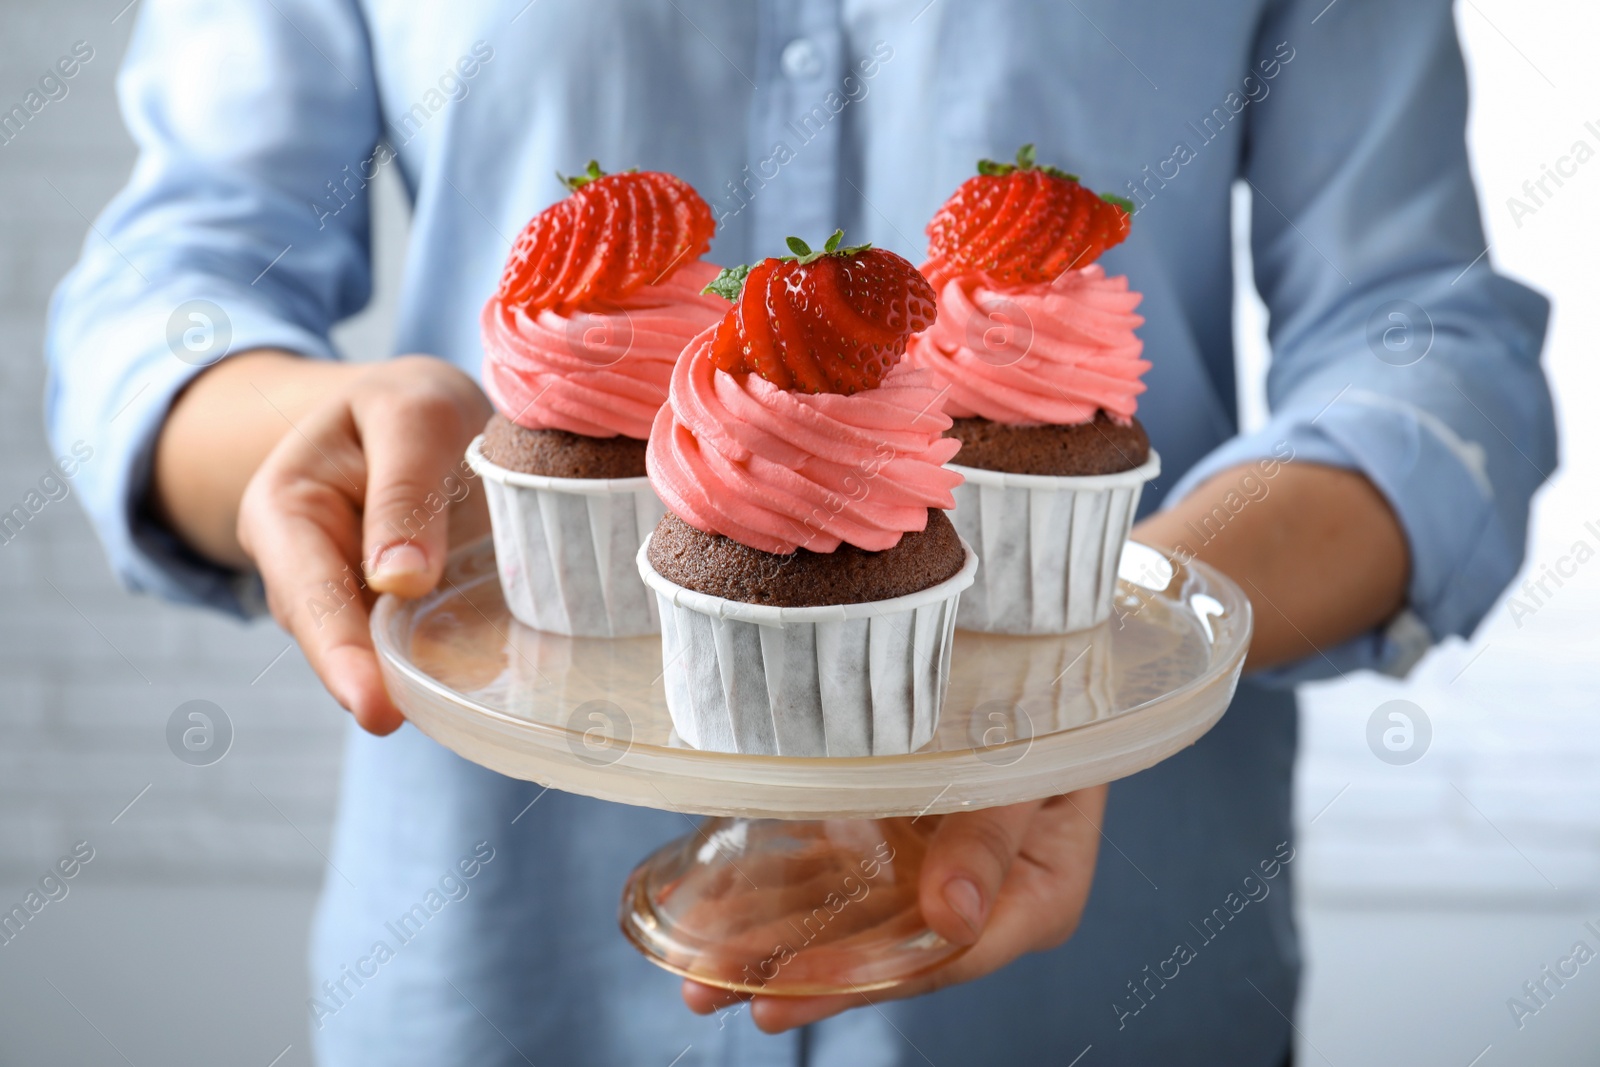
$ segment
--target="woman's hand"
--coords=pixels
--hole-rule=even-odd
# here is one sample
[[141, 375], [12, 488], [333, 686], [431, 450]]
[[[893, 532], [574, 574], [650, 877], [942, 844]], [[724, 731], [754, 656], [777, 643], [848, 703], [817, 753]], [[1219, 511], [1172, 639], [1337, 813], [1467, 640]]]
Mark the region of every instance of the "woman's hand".
[[[1086, 904], [1096, 861], [1107, 788], [1102, 786], [1040, 801], [944, 816], [927, 849], [918, 890], [924, 919], [933, 930], [952, 943], [972, 946], [965, 954], [936, 972], [881, 992], [810, 997], [754, 996], [749, 1010], [756, 1025], [767, 1032], [778, 1032], [881, 1001], [915, 996], [987, 975], [1025, 954], [1057, 947], [1073, 934]], [[692, 1010], [706, 1015], [746, 997], [686, 980], [682, 996]]]
[[231, 358], [199, 377], [174, 407], [157, 448], [156, 506], [182, 537], [224, 565], [254, 565], [262, 575], [273, 616], [295, 638], [328, 689], [364, 728], [381, 735], [395, 730], [404, 719], [384, 690], [368, 629], [368, 609], [377, 593], [420, 596], [439, 582], [453, 529], [459, 540], [487, 529], [481, 491], [463, 462], [463, 451], [491, 415], [489, 403], [469, 376], [436, 357], [412, 356], [368, 366], [320, 363], [280, 353], [253, 353]]

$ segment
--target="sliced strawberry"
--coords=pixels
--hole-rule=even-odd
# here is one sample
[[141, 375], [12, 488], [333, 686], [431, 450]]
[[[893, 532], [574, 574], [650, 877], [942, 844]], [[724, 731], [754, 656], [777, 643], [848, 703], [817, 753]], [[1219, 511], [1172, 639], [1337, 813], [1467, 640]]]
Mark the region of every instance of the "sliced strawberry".
[[764, 294], [759, 290], [749, 292], [752, 299], [759, 297], [763, 300], [777, 357], [794, 380], [793, 390], [814, 393], [833, 391], [830, 376], [819, 363], [810, 334], [810, 319], [796, 264], [784, 262], [778, 265], [767, 280]]
[[497, 296], [504, 302], [520, 306], [530, 315], [546, 309], [569, 311], [621, 300], [641, 288], [664, 280], [680, 267], [704, 255], [716, 227], [708, 205], [687, 183], [667, 173], [634, 171], [606, 176], [592, 160], [585, 174], [563, 179], [573, 194], [536, 215], [520, 233], [506, 264]]
[[[850, 394], [875, 385], [876, 381], [862, 370], [874, 346], [848, 331], [848, 327], [821, 314], [801, 313], [805, 326], [807, 351], [826, 383], [822, 391]], [[859, 320], [860, 316], [852, 312], [851, 320]]]
[[755, 373], [781, 388], [810, 393], [830, 392], [848, 394], [874, 388], [903, 356], [910, 336], [932, 324], [937, 308], [934, 291], [909, 262], [892, 253], [867, 246], [839, 249], [843, 232], [835, 232], [822, 251], [814, 252], [796, 237], [789, 240], [795, 256], [768, 259], [755, 266], [726, 269], [706, 290], [737, 302], [713, 333], [711, 357], [718, 367], [732, 374]]
[[568, 210], [551, 217], [546, 228], [547, 239], [533, 251], [537, 257], [537, 267], [527, 299], [530, 304], [542, 307], [554, 302], [551, 298], [568, 262], [576, 253], [579, 221], [577, 212]]
[[868, 261], [849, 261], [842, 257], [826, 257], [814, 264], [809, 277], [813, 299], [820, 315], [826, 317], [839, 331], [865, 344], [877, 345], [891, 343], [900, 331], [883, 320], [887, 317], [876, 313], [868, 306], [873, 302], [881, 302], [884, 298], [872, 289], [869, 279], [864, 277], [870, 270]]
[[[637, 217], [638, 224], [636, 248], [640, 258], [639, 265], [629, 272], [629, 284], [637, 286], [652, 284], [662, 275], [693, 256], [686, 249], [688, 240], [679, 236], [689, 232], [678, 217], [680, 206], [665, 188], [655, 183], [634, 183], [639, 197], [641, 212]], [[679, 263], [670, 262], [675, 253], [683, 256]]]
[[875, 324], [878, 334], [870, 339], [881, 345], [892, 345], [902, 337], [920, 332], [933, 324], [937, 311], [937, 304], [930, 290], [914, 284], [905, 284], [901, 257], [880, 251], [843, 260], [840, 277], [846, 302]]
[[1003, 183], [1004, 197], [995, 215], [987, 226], [977, 235], [973, 249], [980, 252], [984, 259], [984, 267], [992, 269], [1011, 246], [1016, 244], [1030, 221], [1029, 215], [1035, 199], [1035, 191], [1024, 173], [1017, 179]]
[[601, 186], [596, 198], [596, 239], [590, 251], [582, 282], [569, 293], [568, 300], [577, 306], [590, 305], [604, 299], [606, 294], [625, 291], [624, 280], [629, 271], [634, 245], [631, 240], [631, 217], [634, 206], [632, 188], [636, 183], [609, 183]]
[[[738, 325], [735, 355], [724, 369], [737, 373], [744, 367], [752, 368], [765, 379], [782, 388], [793, 388], [793, 377], [782, 361], [769, 323], [767, 303], [763, 298], [743, 302], [733, 317]], [[768, 262], [759, 265], [750, 272], [757, 287], [754, 292], [764, 292], [768, 278], [776, 264]]]
[[1028, 284], [1052, 281], [1065, 271], [1086, 266], [1127, 237], [1133, 205], [1129, 200], [1108, 194], [1098, 196], [1081, 185], [1076, 177], [1049, 166], [1036, 166], [1032, 145], [1024, 145], [1013, 165], [980, 160], [978, 176], [965, 180], [928, 225], [929, 253], [922, 270], [937, 287], [958, 274], [982, 273], [1003, 284]]

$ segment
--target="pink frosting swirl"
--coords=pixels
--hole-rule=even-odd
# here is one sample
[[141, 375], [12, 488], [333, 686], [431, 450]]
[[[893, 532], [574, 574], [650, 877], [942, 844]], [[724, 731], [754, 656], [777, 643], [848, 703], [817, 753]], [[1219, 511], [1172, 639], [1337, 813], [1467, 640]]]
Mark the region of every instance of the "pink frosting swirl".
[[1074, 425], [1092, 421], [1099, 409], [1125, 425], [1137, 410], [1137, 396], [1147, 388], [1139, 377], [1152, 365], [1141, 358], [1142, 342], [1133, 331], [1145, 321], [1133, 311], [1142, 299], [1123, 276], [1107, 277], [1099, 264], [1064, 273], [1052, 283], [1000, 287], [978, 274], [949, 280], [938, 293], [938, 316], [934, 325], [911, 340], [907, 357], [917, 366], [930, 370], [949, 391], [943, 410], [953, 417], [980, 417], [1013, 425]]
[[691, 342], [673, 372], [669, 402], [658, 413], [648, 444], [647, 465], [652, 484], [669, 508], [687, 523], [703, 531], [722, 534], [758, 550], [785, 555], [799, 547], [831, 553], [844, 541], [871, 552], [892, 548], [906, 532], [924, 530], [929, 507], [953, 508], [952, 490], [963, 478], [942, 465], [959, 449], [959, 442], [942, 436], [952, 423], [940, 410], [940, 392], [930, 373], [899, 364], [878, 386], [851, 395], [786, 391], [753, 374], [734, 377], [716, 367], [710, 357], [711, 329]]
[[492, 297], [482, 310], [481, 325], [485, 356], [482, 375], [486, 393], [503, 416], [528, 429], [558, 429], [586, 436], [648, 438], [654, 417], [666, 399], [674, 364], [687, 341], [725, 316], [729, 306], [724, 299], [700, 292], [718, 274], [717, 266], [697, 260], [678, 269], [663, 282], [645, 287], [617, 303], [562, 315], [548, 309], [530, 317], [523, 309]]

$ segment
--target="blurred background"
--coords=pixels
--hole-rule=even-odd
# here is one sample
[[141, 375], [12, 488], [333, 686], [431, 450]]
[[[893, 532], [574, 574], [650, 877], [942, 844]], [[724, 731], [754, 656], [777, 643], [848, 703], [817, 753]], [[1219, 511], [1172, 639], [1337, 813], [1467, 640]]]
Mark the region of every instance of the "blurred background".
[[[137, 12], [136, 0], [0, 0], [0, 111], [21, 100], [61, 55], [93, 53], [61, 96], [0, 147], [0, 512], [33, 497], [45, 503], [20, 530], [0, 533], [0, 904], [7, 911], [65, 857], [77, 861], [76, 875], [0, 953], [0, 1064], [242, 1064], [278, 1067], [309, 1064], [304, 953], [338, 782], [340, 712], [284, 635], [269, 623], [249, 626], [123, 594], [112, 581], [86, 521], [52, 476], [39, 413], [46, 300], [134, 160], [113, 101], [113, 78]], [[1592, 60], [1600, 12], [1569, 1], [1461, 0], [1456, 12], [1474, 88], [1470, 138], [1494, 264], [1551, 296], [1555, 310], [1545, 352], [1563, 435], [1563, 465], [1538, 499], [1524, 579], [1557, 576], [1497, 607], [1473, 641], [1436, 648], [1404, 683], [1361, 675], [1305, 689], [1297, 802], [1299, 907], [1308, 980], [1297, 1021], [1300, 1064], [1467, 1067], [1600, 1063], [1600, 961], [1532, 1000], [1523, 988], [1600, 930], [1600, 561], [1600, 419], [1581, 414], [1600, 390], [1593, 338], [1600, 336], [1600, 160], [1600, 69]], [[388, 355], [388, 323], [405, 248], [406, 205], [389, 171], [375, 187], [377, 299], [335, 336], [351, 359]], [[1241, 403], [1247, 425], [1262, 421], [1263, 321], [1240, 240]], [[222, 758], [199, 766], [175, 757], [168, 720], [191, 700], [232, 732]], [[1587, 161], [1529, 213], [1508, 202], [1584, 141]], [[1404, 724], [1411, 738], [1396, 750], [1368, 738]], [[1235, 203], [1235, 234], [1248, 234], [1248, 200]], [[193, 57], [221, 70], [223, 55]]]

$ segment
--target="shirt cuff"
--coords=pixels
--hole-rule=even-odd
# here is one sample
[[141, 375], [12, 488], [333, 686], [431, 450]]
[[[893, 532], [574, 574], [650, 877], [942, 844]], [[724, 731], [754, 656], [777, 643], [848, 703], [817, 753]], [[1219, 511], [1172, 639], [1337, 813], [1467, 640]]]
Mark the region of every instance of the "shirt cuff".
[[[181, 297], [157, 296], [124, 313], [109, 316], [64, 344], [64, 351], [52, 354], [52, 373], [47, 395], [47, 415], [55, 445], [66, 452], [75, 441], [91, 451], [76, 480], [80, 497], [119, 580], [130, 590], [154, 594], [174, 601], [208, 606], [241, 617], [254, 617], [267, 610], [259, 575], [215, 565], [189, 548], [152, 516], [148, 499], [156, 439], [177, 395], [201, 372], [233, 354], [261, 348], [281, 349], [320, 359], [338, 358], [325, 338], [286, 320], [242, 293], [212, 284], [202, 291], [186, 287]], [[174, 309], [187, 304], [214, 318], [202, 301], [223, 312], [228, 334], [220, 355], [189, 349], [182, 340], [187, 318], [173, 331]], [[193, 321], [195, 327], [221, 334], [221, 323]], [[140, 345], [130, 352], [130, 338]]]
[[[1180, 480], [1167, 499], [1169, 505], [1182, 499], [1211, 477], [1236, 466], [1255, 466], [1261, 487], [1249, 499], [1259, 500], [1271, 489], [1271, 479], [1289, 464], [1310, 463], [1360, 472], [1370, 479], [1395, 512], [1410, 547], [1410, 572], [1406, 608], [1386, 624], [1334, 648], [1320, 650], [1302, 660], [1258, 675], [1262, 681], [1291, 685], [1365, 668], [1403, 678], [1433, 643], [1450, 635], [1469, 636], [1516, 570], [1519, 555], [1499, 525], [1482, 448], [1461, 438], [1438, 417], [1403, 400], [1352, 386], [1332, 398], [1287, 404], [1261, 430], [1234, 438], [1205, 457]], [[1208, 521], [1198, 535], [1207, 540], [1221, 530]]]

